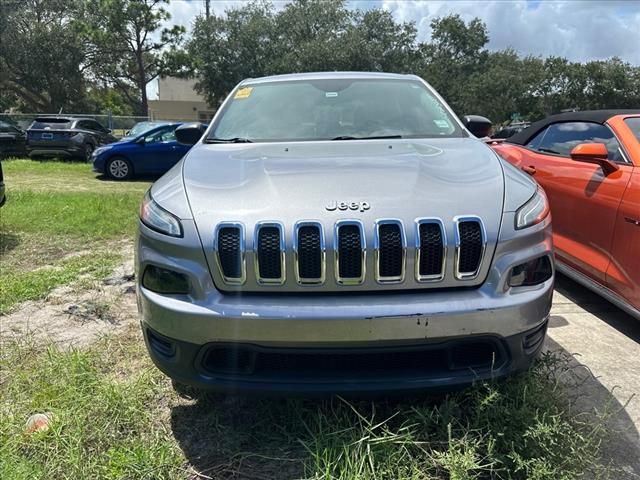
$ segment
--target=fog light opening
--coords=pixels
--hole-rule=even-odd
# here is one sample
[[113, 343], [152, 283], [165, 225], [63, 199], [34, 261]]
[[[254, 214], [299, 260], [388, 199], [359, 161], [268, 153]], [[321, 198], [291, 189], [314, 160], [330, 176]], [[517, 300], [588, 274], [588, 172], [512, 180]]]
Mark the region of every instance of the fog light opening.
[[532, 286], [540, 284], [552, 277], [552, 267], [549, 257], [545, 255], [525, 263], [513, 267], [510, 274], [509, 283], [510, 287]]
[[150, 265], [145, 268], [142, 280], [142, 286], [156, 293], [169, 294], [187, 294], [190, 292], [189, 281], [186, 275], [167, 269]]

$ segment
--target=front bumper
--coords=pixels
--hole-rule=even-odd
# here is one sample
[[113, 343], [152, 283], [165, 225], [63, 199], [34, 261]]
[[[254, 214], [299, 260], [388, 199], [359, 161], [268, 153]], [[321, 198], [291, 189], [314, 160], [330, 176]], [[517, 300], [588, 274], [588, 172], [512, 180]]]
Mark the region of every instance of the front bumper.
[[547, 319], [542, 324], [532, 330], [505, 338], [490, 335], [468, 336], [430, 340], [418, 345], [360, 347], [356, 348], [304, 348], [266, 347], [249, 344], [226, 344], [214, 343], [202, 345], [169, 339], [148, 328], [143, 328], [147, 348], [155, 365], [168, 376], [179, 382], [201, 388], [234, 393], [288, 394], [295, 393], [309, 395], [338, 394], [346, 395], [403, 393], [425, 391], [432, 392], [447, 391], [467, 386], [476, 382], [502, 378], [526, 370], [541, 351], [546, 333]]
[[[485, 379], [501, 377], [526, 369], [542, 348], [553, 295], [553, 277], [535, 286], [512, 288], [508, 286], [509, 273], [514, 266], [545, 255], [552, 259], [552, 243], [549, 219], [527, 231], [519, 231], [498, 243], [486, 281], [479, 287], [442, 288], [408, 291], [377, 291], [343, 294], [249, 293], [223, 294], [216, 289], [206, 263], [193, 221], [183, 220], [184, 238], [175, 239], [155, 233], [140, 223], [137, 241], [138, 301], [142, 327], [151, 357], [162, 371], [180, 382], [222, 391], [276, 393], [353, 393], [451, 389]], [[186, 275], [191, 285], [191, 295], [161, 295], [143, 287], [140, 280], [147, 265], [160, 266]]]

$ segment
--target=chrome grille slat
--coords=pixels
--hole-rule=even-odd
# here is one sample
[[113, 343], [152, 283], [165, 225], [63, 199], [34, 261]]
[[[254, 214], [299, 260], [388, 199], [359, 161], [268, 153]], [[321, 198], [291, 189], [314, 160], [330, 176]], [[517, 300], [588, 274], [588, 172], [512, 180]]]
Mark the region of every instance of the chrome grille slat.
[[293, 243], [295, 256], [295, 270], [297, 282], [302, 285], [320, 285], [324, 283], [326, 267], [324, 235], [322, 226], [319, 222], [309, 221], [300, 221], [294, 227], [294, 239]]
[[254, 255], [255, 259], [256, 279], [258, 283], [279, 285], [284, 283], [286, 277], [285, 268], [285, 252], [284, 229], [280, 223], [274, 222], [261, 222], [256, 227], [254, 245], [255, 250]]
[[216, 260], [225, 283], [232, 285], [242, 285], [246, 282], [245, 241], [245, 232], [244, 225], [238, 222], [225, 222], [217, 225], [215, 233], [214, 247], [216, 255]]
[[362, 223], [357, 220], [342, 220], [335, 223], [334, 236], [334, 244], [335, 266], [336, 280], [339, 284], [346, 285], [357, 285], [364, 282], [366, 269], [366, 244], [364, 230]]
[[446, 262], [446, 237], [443, 223], [440, 219], [434, 218], [423, 218], [416, 220], [416, 250], [415, 273], [417, 282], [436, 282], [444, 279]]
[[404, 281], [406, 256], [406, 240], [403, 226], [401, 220], [391, 219], [377, 220], [375, 227], [374, 245], [376, 276], [377, 283], [399, 283]]
[[482, 222], [480, 218], [472, 216], [466, 216], [455, 218], [456, 248], [455, 275], [458, 280], [470, 280], [476, 278], [481, 267], [486, 247], [486, 233]]

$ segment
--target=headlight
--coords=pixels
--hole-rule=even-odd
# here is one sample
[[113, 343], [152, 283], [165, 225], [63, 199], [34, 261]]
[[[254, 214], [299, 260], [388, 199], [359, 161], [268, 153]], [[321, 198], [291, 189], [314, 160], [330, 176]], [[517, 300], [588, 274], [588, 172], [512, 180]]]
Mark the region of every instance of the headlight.
[[93, 151], [93, 156], [95, 157], [103, 153], [111, 148], [112, 147], [99, 147]]
[[178, 218], [161, 207], [153, 200], [149, 191], [147, 191], [140, 207], [140, 219], [147, 227], [160, 233], [175, 237], [182, 237], [183, 233], [182, 226]]
[[546, 195], [542, 189], [539, 186], [536, 193], [522, 206], [517, 210], [515, 220], [515, 229], [517, 230], [529, 227], [537, 224], [543, 221], [549, 213], [549, 205]]

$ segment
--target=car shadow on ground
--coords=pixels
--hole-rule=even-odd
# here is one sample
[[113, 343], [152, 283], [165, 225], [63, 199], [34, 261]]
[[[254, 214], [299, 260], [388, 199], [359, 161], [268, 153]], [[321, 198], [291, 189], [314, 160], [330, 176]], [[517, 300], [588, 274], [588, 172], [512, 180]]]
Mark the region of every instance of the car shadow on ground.
[[96, 174], [96, 179], [101, 181], [108, 182], [115, 182], [138, 183], [152, 183], [159, 179], [163, 175], [137, 175], [132, 178], [124, 180], [116, 180], [111, 178], [104, 174]]

